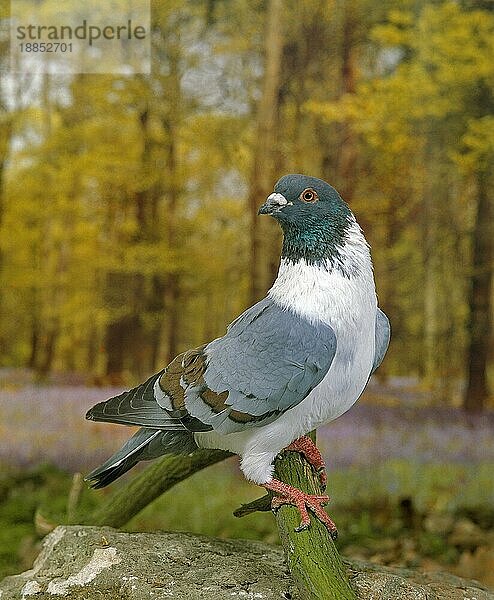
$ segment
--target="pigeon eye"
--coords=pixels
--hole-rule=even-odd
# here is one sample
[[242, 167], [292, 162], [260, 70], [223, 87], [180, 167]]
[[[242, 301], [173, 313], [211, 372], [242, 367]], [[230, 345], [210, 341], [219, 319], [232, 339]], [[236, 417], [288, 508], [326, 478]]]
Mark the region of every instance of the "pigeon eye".
[[309, 203], [315, 202], [315, 201], [319, 199], [317, 194], [314, 190], [309, 188], [310, 189], [306, 189], [301, 193], [300, 198], [303, 201]]

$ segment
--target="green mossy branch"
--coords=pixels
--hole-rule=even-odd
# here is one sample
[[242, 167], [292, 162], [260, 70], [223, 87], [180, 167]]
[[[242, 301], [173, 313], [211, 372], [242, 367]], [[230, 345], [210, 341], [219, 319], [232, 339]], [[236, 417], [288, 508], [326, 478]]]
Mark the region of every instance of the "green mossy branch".
[[233, 455], [227, 451], [201, 449], [190, 455], [167, 455], [160, 459], [154, 461], [126, 486], [119, 489], [100, 507], [92, 514], [82, 519], [82, 524], [100, 526], [104, 525], [116, 528], [122, 527], [133, 517], [162, 494], [184, 479], [205, 468]]
[[[356, 600], [356, 595], [349, 583], [345, 568], [337, 549], [326, 527], [315, 517], [311, 514], [311, 525], [309, 529], [298, 532], [294, 529], [300, 525], [300, 513], [294, 506], [284, 505], [275, 513], [279, 533], [287, 562], [293, 578], [300, 590], [303, 598], [307, 600]], [[286, 452], [275, 461], [275, 477], [310, 494], [322, 494], [318, 478], [311, 467], [298, 453]]]

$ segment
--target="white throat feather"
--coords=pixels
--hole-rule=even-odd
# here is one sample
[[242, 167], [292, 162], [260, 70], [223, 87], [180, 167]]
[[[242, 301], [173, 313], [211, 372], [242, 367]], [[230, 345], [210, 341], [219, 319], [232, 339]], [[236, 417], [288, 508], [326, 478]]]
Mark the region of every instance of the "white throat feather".
[[268, 294], [276, 303], [301, 315], [312, 321], [321, 320], [333, 324], [352, 315], [352, 306], [357, 307], [369, 303], [373, 306], [377, 306], [370, 253], [369, 247], [358, 224], [353, 219], [345, 237], [345, 243], [339, 250], [338, 257], [319, 264], [310, 264], [303, 258], [295, 262], [286, 258], [282, 258], [278, 275]]

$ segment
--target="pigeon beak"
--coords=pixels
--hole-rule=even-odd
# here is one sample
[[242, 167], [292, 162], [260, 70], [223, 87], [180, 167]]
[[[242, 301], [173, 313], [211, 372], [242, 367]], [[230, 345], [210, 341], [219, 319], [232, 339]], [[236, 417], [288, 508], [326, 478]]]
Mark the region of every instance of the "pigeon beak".
[[288, 204], [287, 198], [281, 194], [277, 193], [273, 193], [268, 196], [265, 203], [260, 207], [258, 211], [258, 215], [264, 214], [271, 215], [275, 212], [279, 212], [282, 208]]

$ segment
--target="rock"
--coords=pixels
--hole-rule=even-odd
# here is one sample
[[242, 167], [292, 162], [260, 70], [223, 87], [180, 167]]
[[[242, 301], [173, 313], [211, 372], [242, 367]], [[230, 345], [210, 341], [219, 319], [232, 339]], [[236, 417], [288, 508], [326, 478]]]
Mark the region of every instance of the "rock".
[[0, 584], [0, 600], [35, 600], [63, 598], [73, 600], [91, 599], [95, 598], [136, 600], [169, 598], [193, 600], [197, 599], [266, 600], [294, 597], [291, 580], [286, 570], [281, 549], [250, 541], [226, 541], [183, 533], [127, 533], [108, 528], [69, 526], [60, 526], [46, 538], [43, 549], [32, 569], [20, 575], [8, 577]]
[[351, 581], [357, 592], [357, 600], [494, 600], [494, 591], [488, 589], [477, 582], [464, 579], [445, 573], [432, 573], [409, 569], [387, 567], [365, 563], [353, 563], [347, 565], [351, 573]]
[[[222, 540], [184, 533], [127, 533], [108, 528], [68, 526], [58, 527], [45, 539], [44, 546], [32, 569], [19, 575], [7, 577], [0, 584], [0, 600], [54, 600], [58, 598], [70, 600], [89, 600], [100, 598], [107, 600], [157, 600], [172, 598], [179, 600], [261, 600], [300, 599], [286, 570], [281, 548], [258, 542], [239, 540]], [[346, 560], [350, 578], [360, 600], [494, 600], [494, 595], [479, 584], [451, 576], [426, 574], [404, 569], [395, 569]]]

